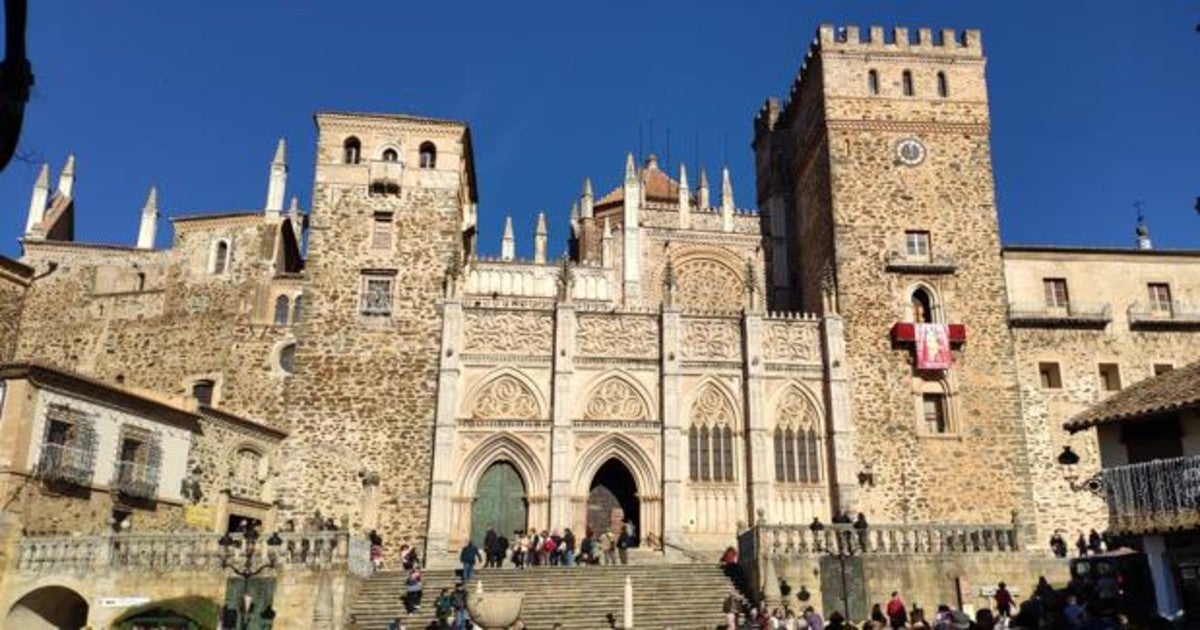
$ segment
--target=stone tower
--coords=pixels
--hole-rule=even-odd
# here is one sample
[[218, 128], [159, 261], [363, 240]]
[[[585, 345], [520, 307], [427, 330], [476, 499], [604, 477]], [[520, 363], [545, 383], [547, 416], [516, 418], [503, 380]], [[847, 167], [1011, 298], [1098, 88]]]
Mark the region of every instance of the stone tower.
[[387, 540], [420, 542], [425, 535], [430, 486], [440, 338], [439, 301], [454, 282], [469, 245], [475, 196], [470, 135], [465, 123], [396, 115], [322, 113], [317, 115], [318, 141], [306, 274], [305, 315], [297, 333], [296, 369], [289, 393], [289, 422], [292, 438], [285, 446], [282, 499], [285, 516], [308, 518], [317, 510], [356, 528], [376, 528]]
[[[769, 99], [754, 122], [759, 203], [775, 304], [820, 313], [838, 312], [844, 317], [859, 486], [857, 505], [840, 506], [865, 511], [873, 522], [1001, 522], [1030, 507], [1031, 499], [1012, 343], [1006, 321], [1006, 301], [990, 153], [985, 63], [978, 31], [943, 30], [936, 39], [930, 29], [837, 28], [821, 26], [786, 102]], [[944, 324], [953, 353], [949, 369], [917, 369], [913, 323]]]

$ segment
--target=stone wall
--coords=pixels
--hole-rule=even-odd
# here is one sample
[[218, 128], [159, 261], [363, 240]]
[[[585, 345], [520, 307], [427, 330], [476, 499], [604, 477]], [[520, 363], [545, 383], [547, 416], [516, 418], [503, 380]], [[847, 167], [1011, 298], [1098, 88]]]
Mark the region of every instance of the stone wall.
[[19, 328], [25, 293], [30, 281], [32, 270], [10, 259], [0, 256], [0, 362], [9, 361], [13, 355], [18, 342]]

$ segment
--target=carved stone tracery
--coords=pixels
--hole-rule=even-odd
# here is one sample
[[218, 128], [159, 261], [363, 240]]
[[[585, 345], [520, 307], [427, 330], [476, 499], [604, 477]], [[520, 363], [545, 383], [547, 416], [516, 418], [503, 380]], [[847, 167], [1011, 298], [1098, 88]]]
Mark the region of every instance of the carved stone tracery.
[[816, 430], [819, 434], [821, 424], [818, 420], [818, 413], [810, 400], [794, 385], [789, 385], [781, 396], [777, 405], [775, 418], [776, 426], [784, 428], [789, 427], [802, 430]]
[[465, 351], [473, 353], [490, 352], [495, 353], [550, 354], [553, 334], [552, 322], [549, 317], [539, 313], [508, 311], [487, 312], [469, 311], [465, 315]]
[[579, 316], [578, 321], [578, 339], [581, 354], [593, 356], [631, 357], [652, 357], [656, 355], [658, 346], [658, 330], [654, 321], [645, 317], [602, 316]]
[[636, 388], [624, 380], [616, 377], [610, 377], [603, 382], [593, 390], [584, 410], [584, 418], [591, 420], [651, 420], [647, 404]]
[[690, 321], [685, 323], [683, 332], [684, 354], [689, 359], [738, 359], [740, 343], [738, 328], [734, 322], [720, 321]]
[[732, 427], [736, 425], [735, 418], [735, 413], [729, 400], [718, 388], [711, 383], [707, 383], [703, 387], [692, 406], [691, 417], [692, 424], [713, 427], [724, 425]]
[[815, 327], [804, 322], [785, 322], [770, 322], [764, 327], [763, 342], [764, 352], [768, 360], [803, 361], [816, 361], [819, 355], [819, 347]]
[[738, 272], [715, 260], [702, 258], [683, 262], [675, 271], [678, 285], [675, 294], [675, 304], [683, 308], [713, 311], [736, 311], [744, 306], [744, 283]]
[[511, 420], [530, 420], [538, 418], [539, 406], [536, 397], [526, 384], [511, 375], [502, 375], [489, 383], [479, 392], [471, 412], [471, 419], [489, 420], [513, 419]]

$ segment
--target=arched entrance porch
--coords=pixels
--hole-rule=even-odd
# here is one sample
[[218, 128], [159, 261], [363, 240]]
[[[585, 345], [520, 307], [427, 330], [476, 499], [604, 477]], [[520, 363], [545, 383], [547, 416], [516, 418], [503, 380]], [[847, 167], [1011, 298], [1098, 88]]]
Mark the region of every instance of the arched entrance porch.
[[19, 628], [33, 630], [78, 630], [86, 626], [89, 609], [87, 601], [72, 589], [62, 586], [46, 586], [29, 592], [14, 604], [5, 617], [4, 628]]
[[471, 540], [481, 547], [488, 527], [493, 527], [498, 534], [509, 537], [516, 531], [526, 531], [528, 521], [528, 502], [524, 481], [515, 466], [507, 461], [497, 461], [488, 467], [478, 481], [471, 513]]
[[601, 465], [590, 483], [587, 504], [587, 525], [595, 532], [599, 533], [610, 530], [618, 533], [625, 518], [641, 532], [641, 504], [635, 479], [627, 467], [619, 459], [611, 458]]

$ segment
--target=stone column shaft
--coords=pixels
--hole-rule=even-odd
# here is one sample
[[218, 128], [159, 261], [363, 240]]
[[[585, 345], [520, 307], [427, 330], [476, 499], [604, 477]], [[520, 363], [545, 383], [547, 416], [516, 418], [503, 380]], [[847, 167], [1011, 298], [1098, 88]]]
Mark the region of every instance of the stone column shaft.
[[857, 485], [857, 459], [854, 451], [855, 431], [852, 414], [846, 363], [844, 323], [839, 315], [826, 315], [821, 326], [825, 374], [828, 419], [830, 457], [832, 468], [831, 474], [834, 510], [839, 511], [855, 508]]
[[444, 562], [453, 563], [448, 544], [452, 526], [452, 489], [455, 473], [452, 461], [456, 443], [456, 412], [459, 382], [462, 371], [460, 354], [463, 344], [463, 314], [461, 301], [448, 299], [442, 304], [443, 318], [443, 328], [436, 410], [432, 481], [430, 502], [429, 531], [426, 543], [426, 564], [434, 564]]
[[663, 525], [662, 530], [664, 541], [671, 544], [682, 544], [682, 523], [684, 518], [683, 491], [684, 468], [683, 461], [686, 445], [681, 395], [681, 324], [679, 311], [672, 309], [664, 309], [661, 318], [661, 356], [662, 405], [661, 412], [663, 431], [662, 439], [663, 449], [662, 477], [663, 481], [662, 502]]
[[558, 303], [555, 313], [555, 336], [553, 364], [553, 394], [551, 404], [551, 416], [552, 424], [550, 470], [551, 481], [550, 494], [550, 527], [560, 529], [567, 526], [582, 532], [581, 524], [574, 522], [571, 495], [573, 434], [570, 415], [571, 383], [577, 321], [574, 306], [568, 301]]
[[769, 514], [771, 486], [771, 475], [770, 464], [772, 460], [770, 433], [767, 425], [768, 419], [764, 413], [764, 367], [761, 356], [762, 338], [762, 315], [755, 313], [746, 313], [743, 318], [744, 330], [743, 359], [745, 387], [744, 391], [746, 420], [745, 424], [746, 446], [749, 452], [747, 473], [749, 494], [747, 522], [753, 524], [757, 522], [757, 512], [760, 508]]

